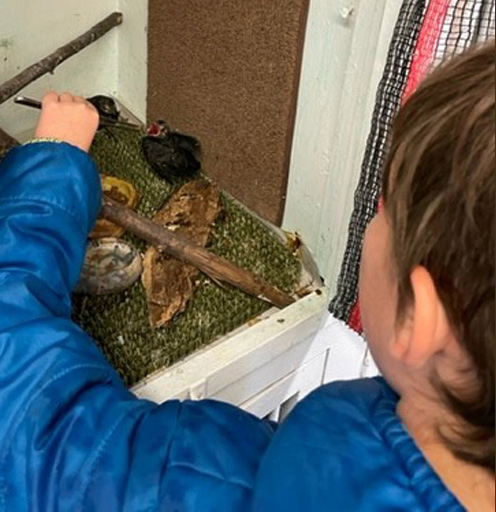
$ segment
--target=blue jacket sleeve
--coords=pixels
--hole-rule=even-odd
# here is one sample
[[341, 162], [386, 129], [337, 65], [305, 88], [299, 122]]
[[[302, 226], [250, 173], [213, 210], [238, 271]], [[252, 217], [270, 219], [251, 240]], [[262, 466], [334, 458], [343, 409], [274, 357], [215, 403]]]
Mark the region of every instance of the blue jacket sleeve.
[[101, 197], [98, 173], [94, 164], [86, 154], [67, 144], [37, 143], [13, 149], [0, 164], [0, 411], [0, 511], [134, 511], [166, 510], [189, 511], [241, 511], [247, 509], [259, 462], [273, 433], [265, 423], [231, 406], [214, 402], [168, 402], [159, 406], [147, 401], [138, 400], [127, 391], [94, 342], [70, 320], [70, 292], [77, 280], [82, 263], [87, 235], [98, 214]]

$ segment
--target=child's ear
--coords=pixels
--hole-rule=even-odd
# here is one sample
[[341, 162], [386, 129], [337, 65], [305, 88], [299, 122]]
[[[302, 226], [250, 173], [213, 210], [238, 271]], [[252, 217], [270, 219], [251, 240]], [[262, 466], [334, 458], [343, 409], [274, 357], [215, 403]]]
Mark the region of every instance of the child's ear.
[[392, 351], [393, 355], [404, 364], [413, 368], [420, 368], [425, 364], [436, 354], [443, 350], [452, 339], [451, 330], [443, 305], [439, 298], [432, 277], [424, 267], [418, 266], [411, 271], [410, 278], [413, 294], [413, 300], [406, 313], [403, 322], [398, 328], [396, 337], [393, 342]]

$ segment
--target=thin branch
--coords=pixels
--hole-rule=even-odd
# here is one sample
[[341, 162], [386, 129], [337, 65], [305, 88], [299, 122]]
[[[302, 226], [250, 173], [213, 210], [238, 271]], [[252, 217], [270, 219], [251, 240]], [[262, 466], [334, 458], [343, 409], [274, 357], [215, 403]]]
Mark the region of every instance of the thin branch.
[[197, 245], [154, 222], [141, 216], [130, 209], [117, 203], [106, 196], [104, 200], [102, 211], [103, 217], [125, 228], [129, 232], [160, 248], [167, 254], [194, 266], [215, 280], [228, 283], [242, 290], [248, 294], [270, 303], [278, 307], [283, 308], [295, 302], [293, 298], [251, 272], [247, 271]]
[[86, 32], [69, 43], [63, 46], [45, 58], [27, 68], [11, 79], [0, 86], [0, 104], [12, 97], [26, 86], [47, 73], [53, 73], [56, 67], [69, 58], [100, 38], [114, 27], [121, 24], [123, 18], [122, 14], [118, 12], [114, 12], [102, 21], [94, 26]]

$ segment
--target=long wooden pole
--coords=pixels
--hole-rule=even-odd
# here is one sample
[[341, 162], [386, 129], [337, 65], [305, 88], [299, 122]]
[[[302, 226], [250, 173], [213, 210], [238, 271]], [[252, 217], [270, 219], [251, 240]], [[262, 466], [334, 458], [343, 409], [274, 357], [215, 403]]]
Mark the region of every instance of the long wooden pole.
[[69, 58], [100, 38], [110, 30], [122, 23], [123, 18], [122, 14], [118, 12], [114, 12], [99, 23], [92, 27], [86, 32], [38, 62], [30, 66], [11, 79], [0, 86], [0, 104], [12, 97], [29, 84], [46, 73], [53, 73], [56, 67]]
[[185, 238], [177, 235], [156, 223], [139, 215], [129, 208], [121, 205], [105, 196], [102, 209], [102, 216], [107, 219], [125, 228], [128, 232], [132, 233], [153, 245], [159, 247], [166, 253], [197, 268], [215, 280], [226, 282], [240, 289], [246, 293], [279, 307], [283, 308], [295, 302], [295, 299], [268, 283], [257, 275], [245, 270], [199, 246], [193, 244]]

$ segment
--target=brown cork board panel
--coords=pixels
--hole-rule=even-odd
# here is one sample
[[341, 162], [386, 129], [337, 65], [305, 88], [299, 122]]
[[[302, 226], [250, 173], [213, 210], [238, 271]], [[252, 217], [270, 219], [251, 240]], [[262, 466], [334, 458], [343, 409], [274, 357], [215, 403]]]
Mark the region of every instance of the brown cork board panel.
[[148, 119], [164, 118], [176, 129], [195, 135], [202, 142], [204, 171], [232, 195], [263, 217], [277, 224], [281, 221], [286, 191], [303, 44], [309, 0], [169, 0], [165, 1], [151, 0], [149, 7], [149, 48]]

